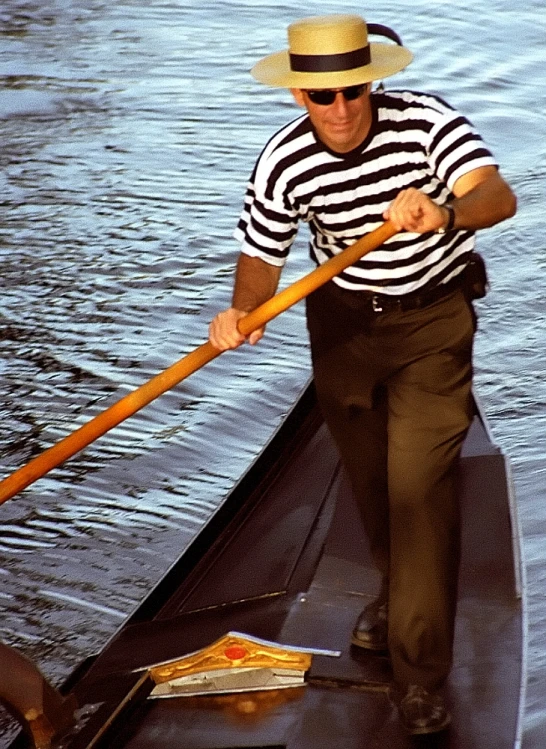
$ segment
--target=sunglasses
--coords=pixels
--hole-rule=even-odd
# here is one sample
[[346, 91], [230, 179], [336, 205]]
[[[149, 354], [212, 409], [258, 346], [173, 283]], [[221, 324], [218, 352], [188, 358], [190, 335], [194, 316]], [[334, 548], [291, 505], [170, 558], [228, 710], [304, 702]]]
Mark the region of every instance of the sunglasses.
[[337, 93], [341, 93], [344, 97], [346, 101], [352, 101], [362, 96], [366, 88], [366, 84], [361, 84], [347, 87], [342, 89], [333, 90], [329, 89], [309, 90], [305, 90], [305, 92], [311, 101], [316, 104], [323, 106], [327, 106], [333, 104], [336, 98]]

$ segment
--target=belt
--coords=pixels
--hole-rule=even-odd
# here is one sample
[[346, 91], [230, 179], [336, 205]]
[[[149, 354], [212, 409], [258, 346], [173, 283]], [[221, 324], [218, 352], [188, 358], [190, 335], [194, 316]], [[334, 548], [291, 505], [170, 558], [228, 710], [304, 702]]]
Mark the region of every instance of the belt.
[[463, 287], [463, 272], [448, 282], [427, 290], [413, 292], [400, 296], [396, 296], [365, 291], [349, 291], [336, 285], [335, 292], [337, 296], [341, 291], [341, 296], [347, 298], [346, 294], [351, 295], [353, 304], [349, 305], [353, 308], [357, 307], [360, 311], [368, 311], [379, 314], [394, 311], [406, 311], [423, 308], [449, 295]]

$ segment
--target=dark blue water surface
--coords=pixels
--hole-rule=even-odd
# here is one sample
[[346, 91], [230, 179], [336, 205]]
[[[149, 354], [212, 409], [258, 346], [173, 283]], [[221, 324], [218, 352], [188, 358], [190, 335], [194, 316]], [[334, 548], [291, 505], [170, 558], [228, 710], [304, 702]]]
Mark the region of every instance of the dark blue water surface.
[[[302, 3], [253, 0], [4, 0], [0, 8], [0, 256], [2, 261], [0, 316], [0, 475], [6, 475], [204, 341], [211, 316], [228, 303], [237, 247], [231, 235], [239, 213], [245, 185], [257, 153], [277, 127], [298, 114], [287, 93], [258, 85], [247, 72], [260, 56], [285, 47], [285, 26], [302, 15]], [[272, 323], [261, 346], [224, 355], [0, 508], [1, 640], [23, 649], [57, 683], [110, 636], [203, 524], [272, 433], [309, 376], [309, 358], [301, 305]], [[480, 234], [479, 245], [488, 262], [493, 289], [480, 306], [481, 323], [476, 345], [476, 384], [497, 442], [511, 456], [523, 538], [528, 622], [527, 693], [523, 743], [526, 749], [546, 747], [546, 589], [546, 453], [543, 363], [545, 346], [546, 268], [544, 231], [546, 204], [544, 41], [546, 25], [543, 3], [535, 0], [520, 5], [508, 0], [377, 1], [369, 7], [309, 0], [303, 14], [352, 11], [395, 27], [415, 54], [415, 62], [391, 84], [438, 92], [471, 117], [493, 150], [520, 200], [516, 219]], [[310, 270], [303, 234], [283, 278], [283, 286]], [[6, 744], [12, 732], [5, 718], [0, 726]]]

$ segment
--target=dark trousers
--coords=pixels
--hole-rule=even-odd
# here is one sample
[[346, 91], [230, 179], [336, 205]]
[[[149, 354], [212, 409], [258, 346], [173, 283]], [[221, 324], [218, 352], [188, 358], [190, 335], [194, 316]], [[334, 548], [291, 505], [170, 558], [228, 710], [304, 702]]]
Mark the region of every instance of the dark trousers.
[[457, 492], [457, 477], [460, 449], [471, 420], [472, 347], [474, 324], [472, 308], [459, 289], [421, 309], [374, 312], [362, 302], [358, 292], [345, 291], [330, 283], [313, 293], [306, 302], [317, 395], [326, 421], [338, 447], [361, 511], [374, 560], [384, 579], [383, 593], [389, 604], [389, 648], [395, 681], [402, 687], [416, 683], [430, 690], [439, 689], [451, 669], [459, 560], [460, 526]]

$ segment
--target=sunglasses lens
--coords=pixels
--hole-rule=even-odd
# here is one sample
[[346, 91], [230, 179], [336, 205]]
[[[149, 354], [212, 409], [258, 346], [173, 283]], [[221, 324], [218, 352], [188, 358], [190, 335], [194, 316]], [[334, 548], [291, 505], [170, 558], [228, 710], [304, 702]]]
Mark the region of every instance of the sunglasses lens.
[[336, 97], [336, 92], [331, 90], [318, 90], [314, 91], [307, 91], [308, 96], [313, 103], [324, 106], [331, 105], [334, 101]]
[[364, 88], [363, 86], [350, 86], [352, 87], [345, 88], [342, 93], [347, 101], [355, 100], [361, 96], [363, 92]]
[[[306, 92], [310, 100], [314, 103], [323, 106], [328, 106], [334, 103], [338, 91], [334, 90], [323, 89], [321, 90], [307, 90]], [[355, 100], [361, 96], [365, 88], [365, 85], [355, 85], [339, 90], [347, 101], [351, 101]]]

